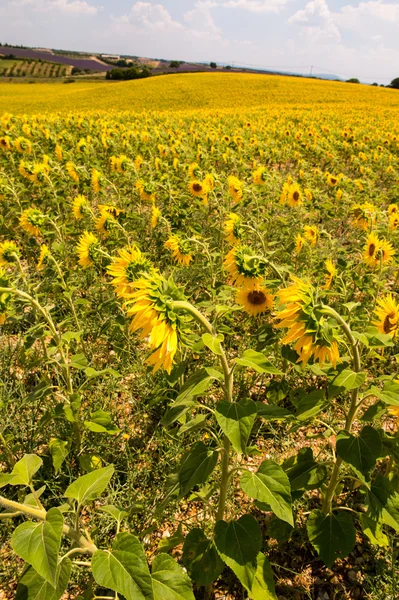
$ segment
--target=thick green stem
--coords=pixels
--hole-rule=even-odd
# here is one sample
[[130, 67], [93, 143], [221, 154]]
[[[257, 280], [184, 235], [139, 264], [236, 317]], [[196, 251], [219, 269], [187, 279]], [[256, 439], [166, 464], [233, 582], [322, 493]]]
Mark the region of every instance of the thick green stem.
[[[221, 520], [224, 516], [229, 483], [229, 468], [230, 442], [226, 435], [223, 439], [222, 463], [221, 464], [222, 470], [220, 484], [219, 498], [216, 519]], [[226, 402], [233, 402], [233, 369], [229, 366], [227, 358], [223, 349], [221, 348], [220, 360], [224, 375], [224, 393]], [[173, 308], [185, 310], [191, 314], [205, 329], [209, 334], [216, 335], [214, 329], [211, 324], [202, 313], [195, 308], [192, 304], [184, 301], [177, 301], [173, 303]]]
[[[34, 508], [30, 506], [13, 501], [0, 496], [0, 505], [17, 513], [26, 515], [27, 516], [44, 521], [46, 518], [46, 511]], [[68, 525], [64, 523], [63, 528], [63, 533], [77, 544], [88, 553], [93, 554], [98, 548], [84, 536]]]
[[[323, 306], [322, 312], [335, 318], [335, 319], [342, 328], [351, 347], [353, 368], [355, 372], [361, 372], [361, 367], [360, 356], [357, 343], [352, 334], [350, 327], [342, 317], [333, 309], [327, 306]], [[322, 507], [323, 513], [328, 514], [331, 510], [332, 502], [339, 478], [340, 467], [343, 461], [340, 457], [337, 457], [333, 469], [328, 487], [326, 491]], [[354, 420], [359, 407], [358, 402], [359, 388], [352, 389], [350, 406], [346, 415], [345, 430], [350, 432]]]

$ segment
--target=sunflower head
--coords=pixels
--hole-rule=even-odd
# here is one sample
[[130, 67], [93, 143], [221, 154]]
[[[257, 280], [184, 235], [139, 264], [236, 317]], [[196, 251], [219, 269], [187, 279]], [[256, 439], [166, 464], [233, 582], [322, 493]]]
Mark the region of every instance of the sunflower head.
[[40, 227], [43, 225], [47, 217], [41, 213], [41, 211], [33, 207], [25, 209], [21, 215], [19, 221], [20, 226], [28, 233], [36, 237], [40, 235], [41, 233]]
[[12, 263], [16, 261], [20, 256], [20, 252], [19, 248], [15, 242], [6, 240], [6, 241], [0, 243], [0, 266], [8, 266]]
[[303, 204], [302, 193], [300, 188], [298, 184], [294, 183], [289, 186], [287, 192], [287, 201], [290, 207], [295, 207], [300, 206]]
[[202, 197], [206, 196], [209, 191], [209, 189], [206, 183], [197, 179], [192, 179], [188, 185], [188, 189], [191, 194], [195, 197]]
[[87, 198], [83, 195], [78, 194], [72, 203], [72, 212], [76, 220], [78, 220], [82, 219], [88, 210], [89, 203], [88, 202]]
[[86, 231], [79, 237], [79, 242], [77, 246], [77, 252], [79, 259], [78, 261], [81, 266], [85, 268], [92, 266], [97, 260], [99, 255], [100, 244], [98, 238], [91, 232]]
[[236, 245], [227, 255], [224, 264], [225, 268], [228, 272], [231, 284], [240, 286], [246, 283], [250, 284], [254, 282], [261, 282], [264, 277], [267, 265], [265, 259], [255, 254], [250, 247], [243, 245]]
[[378, 328], [379, 332], [390, 336], [393, 338], [397, 336], [399, 325], [399, 305], [395, 297], [391, 293], [378, 300], [374, 313], [377, 318], [372, 324]]
[[303, 228], [304, 232], [304, 236], [306, 240], [311, 244], [309, 245], [315, 246], [317, 242], [319, 234], [318, 228], [316, 226], [312, 225], [308, 226], [307, 225]]
[[224, 223], [224, 227], [225, 237], [228, 242], [233, 245], [238, 243], [242, 236], [242, 229], [240, 225], [241, 221], [240, 216], [234, 213], [229, 213], [228, 217]]
[[178, 349], [178, 343], [180, 335], [184, 330], [184, 318], [173, 310], [173, 300], [185, 300], [182, 290], [176, 287], [172, 279], [166, 280], [156, 273], [152, 272], [141, 276], [135, 283], [135, 288], [132, 293], [126, 295], [126, 301], [124, 306], [128, 316], [134, 317], [129, 327], [131, 331], [141, 330], [140, 339], [147, 339], [152, 352], [146, 362], [153, 367], [154, 373], [161, 368], [165, 369], [169, 374], [172, 370], [174, 358]]
[[244, 185], [237, 177], [233, 176], [229, 176], [228, 179], [228, 188], [229, 194], [233, 197], [236, 202], [240, 202], [242, 200], [243, 196], [243, 187]]
[[161, 212], [160, 209], [153, 204], [151, 214], [151, 228], [154, 229], [157, 227], [159, 220], [161, 216]]
[[279, 322], [275, 327], [289, 329], [280, 344], [292, 344], [299, 357], [297, 362], [305, 364], [313, 357], [313, 361], [318, 361], [322, 364], [327, 361], [331, 362], [334, 367], [339, 360], [338, 335], [335, 327], [331, 325], [328, 319], [320, 312], [319, 307], [317, 292], [309, 282], [302, 280], [292, 275], [293, 284], [277, 293], [279, 300], [280, 308], [276, 316]]
[[111, 263], [107, 268], [107, 272], [112, 278], [111, 283], [114, 287], [118, 297], [126, 297], [126, 295], [133, 292], [134, 288], [134, 282], [144, 274], [149, 273], [153, 271], [153, 265], [141, 252], [136, 246], [133, 246], [118, 250], [118, 256], [111, 259]]
[[381, 240], [380, 240], [375, 232], [371, 232], [368, 236], [365, 245], [363, 249], [363, 257], [364, 261], [367, 265], [371, 267], [375, 267], [378, 263], [380, 259]]
[[259, 166], [253, 173], [253, 180], [256, 185], [264, 185], [267, 179], [266, 168], [262, 166]]
[[273, 295], [268, 289], [258, 282], [245, 283], [241, 288], [237, 289], [236, 294], [236, 302], [241, 305], [244, 311], [253, 316], [263, 313], [273, 308]]
[[37, 271], [42, 271], [48, 263], [48, 262], [50, 255], [50, 251], [47, 245], [46, 244], [42, 244], [40, 248], [40, 253], [38, 262], [36, 266]]
[[192, 252], [190, 245], [188, 241], [173, 233], [164, 244], [165, 248], [169, 249], [172, 253], [173, 258], [180, 264], [184, 266], [188, 266], [193, 259]]

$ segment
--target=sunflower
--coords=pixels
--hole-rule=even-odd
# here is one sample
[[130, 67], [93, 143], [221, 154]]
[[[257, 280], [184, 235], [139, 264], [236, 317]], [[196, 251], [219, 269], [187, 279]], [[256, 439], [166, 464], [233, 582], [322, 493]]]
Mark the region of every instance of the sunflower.
[[301, 251], [306, 241], [304, 237], [302, 235], [298, 233], [295, 238], [295, 250], [296, 254], [299, 254]]
[[25, 138], [20, 136], [21, 137], [17, 137], [14, 141], [14, 145], [19, 153], [26, 153], [30, 154], [32, 151], [32, 145], [31, 141]]
[[393, 203], [388, 206], [388, 215], [390, 216], [394, 214], [397, 215], [399, 212], [399, 208], [397, 204]]
[[228, 179], [228, 189], [229, 193], [234, 199], [237, 203], [241, 201], [243, 197], [243, 185], [244, 185], [237, 177], [233, 176], [229, 176]]
[[224, 266], [230, 277], [230, 284], [240, 286], [246, 284], [257, 283], [261, 283], [265, 274], [266, 264], [264, 259], [254, 254], [250, 247], [242, 245], [236, 245], [227, 255], [224, 262]]
[[79, 264], [85, 268], [93, 265], [97, 256], [97, 252], [99, 248], [99, 241], [97, 237], [91, 232], [86, 231], [79, 237], [79, 242], [77, 246], [77, 252], [79, 259]]
[[308, 188], [305, 188], [304, 191], [305, 196], [309, 202], [312, 201], [313, 197], [312, 191]]
[[98, 208], [101, 212], [106, 212], [115, 218], [119, 216], [122, 212], [125, 212], [121, 209], [113, 205], [105, 204], [100, 204], [99, 203]]
[[381, 253], [381, 255], [382, 263], [387, 264], [391, 262], [395, 254], [395, 250], [393, 248], [391, 243], [384, 239], [380, 241], [380, 245], [379, 249]]
[[378, 300], [376, 308], [374, 312], [378, 320], [374, 321], [373, 323], [378, 329], [380, 333], [386, 334], [396, 338], [399, 326], [399, 305], [393, 295], [390, 293], [384, 297]]
[[79, 182], [79, 176], [76, 169], [75, 165], [70, 161], [68, 161], [65, 166], [67, 172], [70, 177], [77, 183]]
[[309, 245], [315, 246], [317, 242], [318, 238], [319, 232], [316, 226], [312, 225], [311, 226], [305, 225], [303, 228], [304, 232], [304, 236], [306, 240], [311, 244]]
[[233, 245], [237, 244], [242, 236], [242, 231], [240, 226], [241, 220], [240, 216], [234, 213], [229, 213], [228, 218], [223, 224], [224, 229], [225, 237], [228, 242]]
[[72, 206], [72, 212], [76, 220], [79, 220], [83, 218], [89, 205], [87, 198], [83, 195], [78, 194], [76, 197], [73, 201]]
[[16, 258], [19, 258], [20, 252], [19, 248], [15, 242], [6, 240], [6, 241], [0, 243], [0, 266], [7, 266], [11, 263], [15, 262]]
[[324, 289], [329, 290], [331, 286], [333, 280], [337, 273], [337, 270], [331, 259], [327, 258], [325, 262], [325, 268], [327, 272], [325, 286], [324, 284]]
[[158, 224], [159, 220], [161, 216], [161, 212], [159, 208], [155, 206], [155, 203], [152, 207], [151, 218], [151, 228], [154, 229], [155, 229]]
[[197, 181], [201, 174], [201, 171], [199, 166], [198, 163], [194, 162], [188, 166], [188, 173], [190, 178]]
[[372, 267], [376, 266], [379, 259], [380, 253], [381, 241], [375, 233], [376, 232], [372, 232], [368, 235], [366, 243], [363, 250], [363, 258], [366, 264]]
[[262, 166], [259, 166], [253, 173], [253, 180], [256, 185], [264, 185], [266, 182], [267, 175], [266, 174], [266, 168]]
[[[174, 357], [178, 348], [179, 318], [170, 307], [168, 300], [173, 298], [178, 290], [170, 282], [166, 282], [158, 275], [153, 273], [149, 275], [144, 275], [135, 282], [135, 291], [127, 296], [125, 307], [128, 316], [134, 316], [129, 328], [131, 332], [141, 329], [140, 339], [148, 338], [148, 343], [153, 352], [146, 362], [153, 367], [153, 373], [164, 367], [168, 374], [172, 371]], [[180, 294], [178, 299], [182, 299]]]
[[191, 194], [195, 197], [201, 197], [206, 196], [209, 190], [208, 186], [203, 182], [200, 181], [196, 179], [193, 179], [188, 185], [188, 189]]
[[58, 144], [56, 144], [55, 151], [56, 159], [57, 157], [58, 161], [61, 161], [63, 157], [63, 152], [62, 147]]
[[152, 264], [141, 252], [135, 245], [130, 247], [118, 250], [118, 256], [111, 259], [111, 263], [107, 268], [107, 273], [113, 278], [111, 282], [118, 297], [126, 297], [126, 295], [134, 291], [134, 282], [141, 277], [143, 273], [148, 273], [153, 269]]
[[4, 137], [0, 137], [0, 148], [2, 148], [4, 150], [10, 150], [11, 148], [11, 140], [9, 136], [2, 136]]
[[205, 185], [208, 189], [209, 191], [214, 189], [215, 185], [215, 180], [213, 175], [208, 173], [208, 174], [205, 175], [204, 180], [203, 179]]
[[399, 215], [398, 215], [394, 213], [389, 216], [389, 230], [394, 230], [398, 229], [399, 225]]
[[335, 187], [339, 182], [339, 178], [334, 176], [330, 174], [328, 174], [327, 177], [327, 182], [330, 187]]
[[114, 217], [110, 213], [105, 210], [100, 210], [100, 215], [95, 221], [95, 227], [99, 233], [106, 237], [108, 234], [110, 228], [115, 221]]
[[399, 423], [399, 406], [391, 405], [392, 406], [388, 406], [388, 414], [396, 419], [396, 427], [398, 427]]
[[40, 248], [40, 253], [38, 262], [36, 266], [37, 271], [42, 271], [47, 263], [50, 255], [50, 251], [47, 245], [46, 244], [42, 244]]
[[37, 208], [32, 207], [24, 210], [19, 219], [19, 223], [22, 228], [28, 233], [36, 237], [41, 234], [40, 228], [43, 224], [45, 220], [45, 216]]
[[99, 192], [101, 188], [100, 184], [101, 182], [101, 174], [97, 169], [93, 168], [91, 174], [91, 186], [92, 190], [96, 193], [100, 193]]
[[289, 186], [287, 193], [287, 201], [290, 207], [294, 207], [303, 205], [302, 194], [300, 188], [298, 184], [294, 183]]
[[285, 182], [283, 185], [282, 191], [280, 197], [280, 204], [284, 205], [287, 203], [288, 199], [288, 194], [290, 189], [290, 185], [292, 185], [288, 182]]
[[241, 305], [244, 311], [253, 316], [263, 313], [273, 308], [273, 295], [262, 285], [258, 283], [246, 283], [240, 288], [236, 290], [236, 302]]
[[155, 200], [155, 195], [153, 185], [150, 183], [146, 183], [141, 180], [138, 180], [135, 185], [135, 188], [138, 190], [139, 194], [141, 200], [154, 202]]
[[352, 211], [353, 219], [352, 224], [357, 228], [365, 230], [371, 226], [375, 224], [376, 218], [376, 209], [374, 205], [368, 202], [361, 204], [357, 204], [352, 207]]
[[135, 159], [134, 160], [134, 165], [137, 171], [139, 171], [141, 166], [143, 162], [143, 157], [141, 155], [137, 155]]
[[188, 266], [193, 259], [187, 240], [182, 240], [178, 235], [172, 234], [164, 244], [165, 248], [171, 250], [173, 258], [181, 265]]
[[339, 358], [339, 350], [334, 331], [325, 316], [315, 316], [315, 308], [317, 304], [317, 294], [309, 282], [302, 280], [295, 276], [291, 276], [293, 284], [277, 293], [281, 305], [287, 305], [281, 309], [275, 317], [280, 321], [275, 328], [287, 328], [288, 332], [280, 343], [284, 345], [289, 344], [294, 344], [293, 348], [299, 356], [298, 361], [305, 365], [313, 356], [313, 361], [319, 361], [321, 365], [328, 360], [335, 368]]

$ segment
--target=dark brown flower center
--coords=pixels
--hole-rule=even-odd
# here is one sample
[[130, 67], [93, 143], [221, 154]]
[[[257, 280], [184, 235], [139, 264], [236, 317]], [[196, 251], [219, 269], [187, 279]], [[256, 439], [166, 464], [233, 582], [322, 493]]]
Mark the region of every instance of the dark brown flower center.
[[386, 334], [388, 334], [393, 330], [397, 327], [391, 323], [390, 320], [391, 319], [395, 316], [394, 313], [389, 313], [385, 318], [383, 324], [383, 329]]
[[201, 184], [197, 183], [196, 182], [193, 186], [193, 188], [195, 192], [199, 192], [202, 191], [202, 187]]
[[298, 191], [294, 191], [293, 196], [294, 201], [298, 201], [299, 199], [299, 193]]
[[370, 257], [374, 256], [374, 255], [376, 248], [375, 244], [371, 243], [369, 246], [369, 255]]
[[332, 184], [335, 184], [337, 181], [337, 179], [332, 177], [331, 178], [330, 180]]
[[248, 301], [252, 304], [258, 306], [258, 305], [262, 305], [266, 300], [266, 295], [261, 291], [254, 290], [248, 293]]

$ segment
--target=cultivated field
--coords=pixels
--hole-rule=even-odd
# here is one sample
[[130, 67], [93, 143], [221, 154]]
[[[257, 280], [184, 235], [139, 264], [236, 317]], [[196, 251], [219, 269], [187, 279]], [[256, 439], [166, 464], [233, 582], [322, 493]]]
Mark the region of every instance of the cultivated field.
[[283, 600], [397, 599], [399, 415], [398, 345], [399, 159], [398, 91], [365, 86], [282, 77], [214, 73], [166, 76], [126, 83], [23, 86], [0, 84], [0, 336], [2, 349], [0, 399], [0, 504], [3, 508], [0, 598], [51, 600], [110, 598], [166, 600], [222, 599]]
[[64, 77], [71, 74], [72, 67], [60, 64], [31, 60], [27, 61], [19, 60], [0, 60], [0, 77], [10, 77], [49, 78]]

